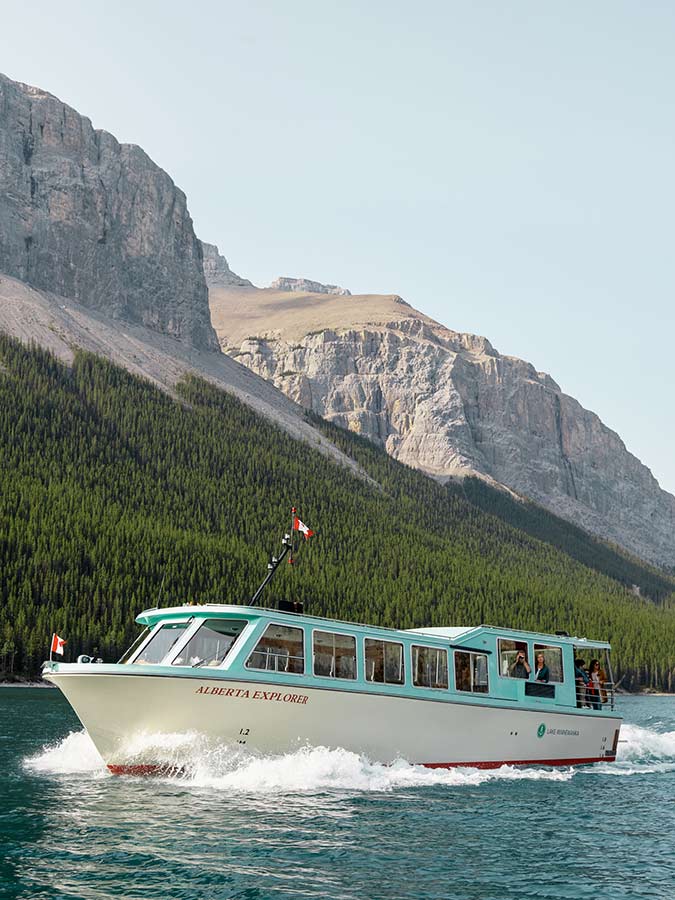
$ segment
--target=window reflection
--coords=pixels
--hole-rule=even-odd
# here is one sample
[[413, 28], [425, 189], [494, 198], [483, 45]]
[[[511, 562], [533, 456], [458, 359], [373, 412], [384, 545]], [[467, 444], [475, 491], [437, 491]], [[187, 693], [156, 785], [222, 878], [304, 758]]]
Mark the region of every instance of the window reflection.
[[204, 622], [173, 661], [172, 665], [179, 665], [196, 667], [201, 666], [214, 667], [222, 664], [238, 636], [247, 624], [247, 620], [213, 619]]
[[146, 646], [141, 651], [139, 655], [133, 662], [133, 664], [157, 664], [161, 662], [175, 644], [183, 635], [188, 623], [168, 623], [163, 625], [154, 635]]

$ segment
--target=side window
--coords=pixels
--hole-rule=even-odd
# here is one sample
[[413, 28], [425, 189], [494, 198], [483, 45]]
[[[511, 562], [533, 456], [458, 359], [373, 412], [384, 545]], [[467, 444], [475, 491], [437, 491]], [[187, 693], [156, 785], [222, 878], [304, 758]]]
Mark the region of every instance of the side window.
[[245, 666], [252, 669], [269, 670], [285, 673], [304, 674], [304, 652], [303, 629], [275, 624], [269, 624], [247, 661]]
[[168, 623], [162, 626], [154, 635], [134, 660], [132, 664], [157, 664], [161, 662], [175, 644], [183, 635], [188, 624], [188, 622], [182, 623]]
[[532, 661], [529, 657], [528, 645], [526, 641], [501, 639], [498, 641], [499, 663], [499, 674], [504, 677], [513, 677], [526, 679], [530, 678], [532, 666]]
[[403, 652], [403, 647], [401, 643], [366, 638], [364, 642], [365, 664], [365, 676], [367, 681], [376, 683], [397, 684], [403, 684], [405, 679]]
[[447, 653], [445, 649], [413, 645], [412, 650], [413, 684], [420, 687], [441, 688], [448, 688], [448, 664]]
[[455, 685], [457, 691], [485, 693], [489, 692], [488, 667], [488, 659], [486, 654], [460, 651], [455, 651]]
[[247, 624], [247, 620], [219, 619], [213, 619], [204, 622], [173, 661], [171, 665], [193, 666], [207, 666], [212, 667], [220, 665], [225, 659], [236, 639]]
[[539, 644], [534, 644], [534, 659], [532, 667], [532, 677], [536, 680], [547, 682], [553, 682], [562, 683], [564, 679], [563, 666], [562, 648], [554, 646]]
[[313, 637], [313, 671], [315, 675], [335, 678], [356, 679], [356, 640], [354, 636], [329, 632], [315, 631]]

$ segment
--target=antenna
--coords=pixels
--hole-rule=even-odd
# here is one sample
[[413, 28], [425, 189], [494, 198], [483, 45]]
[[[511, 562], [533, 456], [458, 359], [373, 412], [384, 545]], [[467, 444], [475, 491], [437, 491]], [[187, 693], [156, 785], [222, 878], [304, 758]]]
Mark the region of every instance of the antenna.
[[279, 556], [272, 555], [267, 565], [268, 573], [254, 594], [249, 603], [249, 606], [253, 606], [257, 603], [265, 588], [269, 583], [273, 577], [279, 566], [290, 552], [288, 562], [292, 564], [295, 560], [295, 551], [293, 545], [293, 536], [294, 532], [303, 530], [306, 540], [313, 534], [298, 518], [296, 514], [296, 507], [291, 507], [291, 528], [289, 532], [285, 533], [282, 542], [282, 550]]
[[266, 586], [270, 582], [279, 566], [291, 549], [291, 534], [285, 533], [282, 542], [282, 553], [278, 556], [272, 555], [270, 561], [267, 566], [268, 572], [265, 578], [256, 591], [251, 599], [249, 605], [254, 606], [262, 594]]
[[157, 602], [157, 608], [159, 608], [166, 576], [167, 570], [167, 566], [165, 565], [163, 576], [160, 586]]

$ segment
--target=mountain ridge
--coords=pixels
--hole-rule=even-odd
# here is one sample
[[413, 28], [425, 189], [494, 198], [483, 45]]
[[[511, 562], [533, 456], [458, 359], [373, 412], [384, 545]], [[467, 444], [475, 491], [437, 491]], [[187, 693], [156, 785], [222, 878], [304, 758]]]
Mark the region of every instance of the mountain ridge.
[[339, 297], [308, 293], [283, 293], [268, 289], [219, 288], [212, 285], [209, 291], [212, 318], [222, 349], [272, 383], [301, 405], [342, 426], [372, 439], [395, 457], [441, 480], [473, 474], [503, 486], [658, 565], [672, 565], [675, 560], [675, 497], [662, 490], [650, 470], [628, 450], [618, 434], [561, 389], [552, 377], [517, 357], [500, 354], [485, 337], [457, 332], [419, 312], [396, 295], [358, 295]]
[[303, 416], [302, 407], [374, 440], [398, 459], [443, 480], [474, 476], [538, 503], [654, 563], [674, 566], [675, 499], [661, 490], [652, 475], [599, 418], [562, 392], [553, 379], [524, 361], [498, 353], [486, 337], [457, 332], [420, 313], [398, 295], [351, 295], [346, 289], [301, 279], [280, 278], [277, 289], [259, 289], [233, 271], [216, 246], [197, 240], [183, 191], [138, 146], [121, 143], [50, 93], [0, 76], [0, 269], [3, 281], [0, 327], [25, 340], [37, 339], [67, 360], [76, 346], [92, 350], [150, 379], [170, 393], [186, 372], [198, 373], [236, 394], [292, 433], [338, 457], [340, 452]]

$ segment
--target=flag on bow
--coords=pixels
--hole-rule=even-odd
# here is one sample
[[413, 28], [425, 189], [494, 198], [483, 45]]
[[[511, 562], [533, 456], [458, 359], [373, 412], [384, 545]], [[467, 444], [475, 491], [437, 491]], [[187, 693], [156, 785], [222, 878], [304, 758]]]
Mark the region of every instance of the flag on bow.
[[52, 637], [50, 652], [59, 655], [64, 656], [64, 647], [66, 640], [58, 636], [55, 632]]
[[314, 532], [296, 516], [294, 517], [293, 528], [294, 530], [299, 532], [304, 535], [305, 540], [307, 540], [314, 535]]

